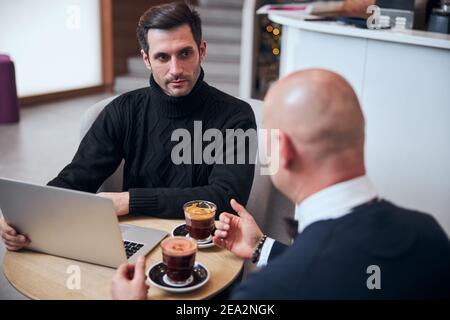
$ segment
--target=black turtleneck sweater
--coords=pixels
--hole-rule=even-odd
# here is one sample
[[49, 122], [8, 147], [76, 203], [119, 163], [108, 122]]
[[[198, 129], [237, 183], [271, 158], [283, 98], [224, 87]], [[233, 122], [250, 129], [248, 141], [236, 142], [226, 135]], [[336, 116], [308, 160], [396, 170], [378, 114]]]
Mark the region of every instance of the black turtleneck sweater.
[[223, 133], [228, 129], [257, 129], [253, 112], [248, 104], [216, 89], [203, 82], [203, 69], [199, 78], [191, 93], [182, 97], [171, 97], [166, 95], [151, 76], [150, 87], [140, 89], [121, 95], [104, 108], [83, 139], [71, 163], [63, 169], [57, 177], [48, 183], [49, 185], [95, 193], [103, 182], [114, 172], [122, 160], [125, 159], [124, 172], [123, 191], [129, 191], [130, 197], [129, 209], [131, 214], [142, 214], [167, 218], [184, 218], [182, 205], [191, 200], [201, 199], [214, 202], [218, 207], [218, 213], [225, 211], [232, 212], [229, 203], [231, 197], [244, 204], [248, 199], [253, 180], [254, 164], [213, 164], [194, 164], [193, 155], [191, 164], [174, 164], [171, 159], [172, 148], [180, 142], [171, 140], [172, 132], [176, 129], [185, 129], [190, 131], [192, 147], [194, 143], [194, 121], [202, 121], [202, 131], [211, 128], [219, 129]]

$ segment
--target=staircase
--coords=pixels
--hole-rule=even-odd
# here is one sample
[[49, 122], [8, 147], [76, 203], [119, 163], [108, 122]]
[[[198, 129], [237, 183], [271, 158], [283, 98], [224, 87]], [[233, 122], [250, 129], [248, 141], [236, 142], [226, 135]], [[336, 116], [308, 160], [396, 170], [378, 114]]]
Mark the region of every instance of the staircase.
[[[207, 43], [207, 55], [202, 65], [205, 72], [205, 81], [211, 85], [225, 92], [235, 96], [239, 94], [240, 51], [241, 31], [241, 24], [243, 0], [199, 0], [197, 9], [202, 20], [202, 24], [203, 36]], [[116, 77], [114, 90], [118, 93], [121, 93], [148, 86], [149, 74], [140, 56], [128, 58], [128, 74], [123, 76]]]

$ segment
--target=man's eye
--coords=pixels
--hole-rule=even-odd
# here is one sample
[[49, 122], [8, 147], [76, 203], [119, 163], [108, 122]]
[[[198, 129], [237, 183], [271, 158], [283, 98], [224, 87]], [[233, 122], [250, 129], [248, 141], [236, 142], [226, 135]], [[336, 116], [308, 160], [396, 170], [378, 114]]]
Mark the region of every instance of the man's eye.
[[157, 57], [157, 61], [158, 60], [162, 62], [164, 62], [168, 60], [168, 56], [164, 55], [161, 55]]
[[187, 51], [183, 51], [181, 54], [182, 57], [189, 57], [191, 53], [191, 51], [185, 50]]

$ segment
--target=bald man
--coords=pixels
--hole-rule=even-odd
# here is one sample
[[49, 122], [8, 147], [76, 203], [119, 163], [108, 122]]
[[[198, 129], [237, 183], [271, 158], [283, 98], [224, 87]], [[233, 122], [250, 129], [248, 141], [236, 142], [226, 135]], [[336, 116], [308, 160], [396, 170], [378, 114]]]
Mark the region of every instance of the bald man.
[[233, 299], [381, 299], [450, 298], [450, 243], [444, 231], [431, 216], [402, 208], [382, 199], [366, 175], [364, 160], [364, 118], [356, 95], [346, 80], [334, 73], [323, 70], [307, 70], [294, 73], [279, 81], [272, 87], [265, 98], [264, 125], [266, 129], [279, 129], [280, 169], [271, 177], [275, 186], [296, 204], [295, 218], [298, 223], [293, 245], [289, 247], [265, 237], [251, 215], [234, 200], [230, 203], [239, 216], [223, 213], [216, 225], [215, 243], [246, 259], [254, 259], [263, 269], [250, 276], [234, 293]]
[[[234, 291], [232, 298], [237, 299], [397, 299], [420, 298], [450, 298], [450, 243], [444, 231], [431, 216], [398, 207], [388, 201], [382, 200], [367, 176], [364, 163], [364, 118], [357, 98], [351, 86], [340, 75], [324, 70], [307, 70], [294, 73], [278, 81], [270, 90], [265, 98], [263, 124], [266, 129], [279, 129], [279, 169], [271, 178], [275, 186], [296, 204], [295, 220], [290, 223], [293, 240], [292, 246], [288, 247], [265, 236], [249, 212], [235, 200], [231, 200], [231, 205], [238, 215], [223, 212], [216, 224], [215, 243], [240, 257], [253, 260], [262, 270], [253, 274]], [[124, 298], [116, 288], [124, 288], [121, 292], [136, 292], [143, 287], [141, 282], [134, 282], [118, 272], [114, 280], [112, 292], [114, 296]], [[141, 286], [134, 290], [128, 289], [127, 285]]]

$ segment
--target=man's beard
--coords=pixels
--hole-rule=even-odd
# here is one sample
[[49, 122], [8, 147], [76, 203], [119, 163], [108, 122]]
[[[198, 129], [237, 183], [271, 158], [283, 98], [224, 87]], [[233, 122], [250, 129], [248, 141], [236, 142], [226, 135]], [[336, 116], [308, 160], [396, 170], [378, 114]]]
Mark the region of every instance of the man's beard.
[[187, 95], [191, 92], [198, 80], [200, 74], [201, 66], [201, 65], [200, 61], [199, 61], [196, 69], [191, 79], [183, 74], [175, 77], [171, 77], [164, 83], [166, 83], [166, 87], [169, 88], [169, 86], [172, 81], [187, 81], [189, 86], [189, 90], [181, 96], [185, 96]]

